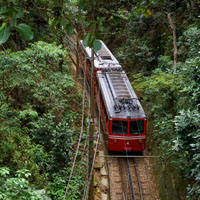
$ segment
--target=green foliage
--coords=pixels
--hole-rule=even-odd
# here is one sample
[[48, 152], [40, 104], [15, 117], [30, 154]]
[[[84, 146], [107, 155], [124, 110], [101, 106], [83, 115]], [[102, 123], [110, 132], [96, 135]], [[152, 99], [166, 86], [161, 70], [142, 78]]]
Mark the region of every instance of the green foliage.
[[145, 91], [145, 97], [144, 99], [151, 112], [151, 117], [156, 128], [156, 132], [155, 136], [156, 140], [160, 145], [161, 147], [165, 147], [162, 152], [166, 157], [171, 156], [171, 152], [169, 152], [169, 141], [174, 138], [172, 121], [176, 113], [176, 102], [179, 94], [181, 97], [180, 89], [181, 91], [181, 86], [179, 82], [179, 77], [174, 76], [173, 74], [169, 74], [158, 69], [152, 73], [150, 77], [145, 77], [140, 74], [133, 77], [135, 79], [134, 83], [134, 87], [139, 91]]
[[[192, 26], [191, 24], [195, 23], [198, 15], [198, 7], [195, 1], [191, 1], [191, 5], [187, 5], [186, 1], [172, 0], [168, 1], [164, 0], [156, 1], [144, 1], [129, 2], [119, 1], [112, 1], [104, 7], [104, 10], [110, 8], [116, 13], [124, 13], [125, 18], [120, 18], [117, 25], [107, 19], [106, 22], [105, 29], [107, 33], [104, 37], [108, 42], [112, 50], [115, 49], [117, 57], [127, 71], [137, 72], [142, 71], [147, 74], [152, 70], [156, 68], [159, 62], [158, 58], [162, 56], [166, 56], [170, 58], [173, 56], [173, 38], [171, 29], [168, 21], [167, 14], [171, 13], [177, 32], [177, 38], [183, 35], [188, 26]], [[186, 45], [184, 43], [187, 36], [183, 36], [184, 41], [180, 43], [180, 48], [178, 45], [178, 59], [184, 62], [185, 56], [180, 50], [181, 47], [184, 52]], [[195, 31], [193, 26], [193, 30], [190, 30], [193, 34], [196, 43], [198, 43], [198, 32], [194, 35]], [[126, 9], [126, 13], [122, 11]]]
[[43, 157], [38, 156], [36, 162], [43, 167], [45, 166], [44, 170], [48, 171], [49, 173], [51, 172], [58, 171], [64, 167], [70, 160], [71, 162], [72, 155], [72, 151], [73, 139], [72, 141], [73, 132], [67, 122], [69, 120], [67, 119], [63, 120], [56, 125], [55, 124], [55, 117], [49, 114], [48, 115], [44, 114], [38, 121], [30, 124], [30, 126], [34, 126], [33, 127], [29, 133], [35, 142], [40, 145], [43, 146], [46, 151], [49, 152], [47, 157], [46, 160], [43, 160]]
[[[71, 181], [69, 187], [69, 193], [67, 195], [67, 199], [77, 200], [80, 199], [81, 196], [83, 196], [83, 192], [82, 192], [84, 188], [85, 185], [83, 181], [82, 182], [83, 177], [80, 175], [75, 175]], [[83, 169], [82, 169], [82, 170], [86, 171]]]
[[[29, 170], [32, 176], [28, 178], [29, 173], [25, 171], [18, 171], [16, 177], [8, 179], [8, 184], [17, 183], [12, 186], [8, 186], [9, 190], [1, 194], [11, 199], [46, 199], [45, 194], [48, 193], [54, 199], [56, 199], [52, 192], [51, 186], [54, 185], [53, 191], [57, 194], [60, 190], [59, 186], [55, 183], [54, 176], [63, 183], [68, 179], [68, 172], [73, 154], [73, 147], [76, 137], [74, 131], [80, 122], [80, 117], [78, 112], [81, 101], [80, 95], [77, 91], [72, 78], [69, 74], [67, 51], [54, 44], [48, 44], [44, 42], [37, 42], [25, 50], [12, 53], [4, 52], [0, 52], [0, 113], [0, 166], [8, 166], [11, 170], [11, 174], [20, 169], [25, 168]], [[64, 190], [66, 185], [64, 183], [61, 190]], [[17, 194], [19, 186], [22, 190]], [[45, 188], [45, 190], [40, 190], [37, 188]], [[5, 169], [2, 174], [6, 175]], [[11, 190], [16, 190], [11, 194]], [[22, 177], [23, 172], [26, 175]], [[61, 192], [60, 194], [59, 198], [61, 199]]]
[[[177, 63], [177, 72], [173, 73], [173, 62], [166, 56], [159, 57], [159, 62], [158, 66], [160, 67], [153, 71], [150, 76], [145, 76], [142, 74], [138, 74], [134, 76], [134, 86], [139, 90], [144, 91], [146, 104], [149, 108], [154, 125], [154, 137], [155, 141], [159, 146], [160, 152], [165, 162], [169, 162], [171, 166], [175, 167], [181, 171], [187, 179], [189, 184], [187, 188], [188, 192], [187, 200], [199, 199], [200, 195], [200, 167], [199, 163], [200, 157], [200, 116], [199, 112], [200, 106], [200, 60], [197, 53], [199, 44], [197, 38], [199, 31], [197, 27], [192, 26], [188, 28], [178, 42], [185, 47], [180, 49], [184, 54], [186, 59], [182, 62]], [[186, 42], [183, 43], [183, 37], [186, 37]], [[194, 39], [197, 42], [193, 42]]]
[[21, 37], [26, 40], [32, 40], [34, 36], [34, 35], [30, 27], [31, 26], [29, 26], [25, 24], [20, 24], [16, 26], [16, 30], [20, 33]]
[[24, 110], [19, 112], [19, 119], [25, 120], [26, 119], [30, 118], [31, 119], [32, 118], [33, 119], [38, 117], [38, 113], [35, 111], [28, 109], [30, 110]]
[[[99, 50], [101, 46], [101, 43], [97, 40], [101, 38], [100, 36], [96, 31], [98, 30], [103, 31], [103, 27], [104, 17], [95, 16], [95, 9], [98, 5], [98, 2], [93, 1], [79, 0], [72, 1], [66, 0], [64, 1], [58, 1], [55, 3], [51, 2], [50, 11], [52, 8], [51, 14], [53, 15], [51, 19], [49, 20], [50, 26], [50, 30], [56, 34], [57, 34], [58, 38], [62, 39], [66, 33], [70, 36], [75, 32], [77, 32], [79, 38], [80, 36], [84, 41], [84, 45], [87, 46], [94, 48], [95, 52]], [[52, 13], [53, 9], [55, 9], [58, 11]], [[60, 31], [60, 35], [58, 35], [58, 28]], [[59, 11], [57, 10], [59, 7]]]
[[177, 138], [173, 141], [174, 143], [174, 150], [178, 152], [179, 152], [179, 162], [181, 167], [186, 173], [187, 178], [194, 180], [193, 184], [189, 184], [187, 190], [188, 188], [188, 199], [198, 199], [200, 195], [200, 167], [199, 163], [200, 157], [200, 125], [199, 127], [200, 121], [200, 116], [199, 111], [195, 110], [182, 110], [179, 114], [174, 120], [177, 134], [176, 133]]
[[200, 43], [199, 39], [200, 29], [196, 27], [198, 26], [191, 25], [183, 34], [179, 39], [178, 44], [179, 52], [178, 50], [179, 56], [184, 56], [184, 59], [195, 57], [199, 55]]
[[94, 49], [95, 53], [96, 52], [101, 49], [101, 44], [99, 40], [95, 40], [91, 33], [87, 33], [87, 34], [84, 39], [83, 42], [84, 46], [88, 47], [86, 46], [88, 46]]
[[31, 187], [30, 183], [28, 179], [31, 174], [28, 170], [24, 169], [18, 170], [13, 178], [12, 175], [11, 177], [9, 168], [4, 167], [0, 168], [0, 199], [4, 200], [2, 199], [17, 200], [15, 199], [22, 200], [30, 199], [39, 200], [50, 200], [50, 198], [46, 195], [46, 191], [44, 190], [38, 190], [32, 187]]
[[63, 200], [64, 195], [65, 193], [66, 187], [66, 183], [63, 177], [58, 175], [59, 174], [53, 174], [52, 177], [55, 180], [52, 182], [50, 182], [50, 189], [49, 193], [53, 200], [54, 199], [59, 200]]
[[0, 44], [1, 44], [5, 43], [8, 39], [10, 35], [9, 28], [4, 26], [6, 24], [2, 24], [1, 28], [0, 29], [1, 29], [0, 32]]
[[[72, 178], [69, 184], [68, 188], [68, 192], [66, 198], [66, 199], [75, 200], [79, 200], [83, 195], [84, 184], [83, 179], [84, 174], [86, 169], [82, 168], [79, 168], [79, 163], [78, 162], [74, 172], [75, 175]], [[52, 183], [50, 183], [50, 191], [49, 193], [52, 199], [61, 200], [63, 200], [66, 188], [66, 184], [64, 178], [61, 176], [57, 174], [55, 174], [51, 177], [53, 177], [55, 181]], [[80, 173], [81, 172], [83, 173]]]
[[21, 8], [20, 8], [16, 5], [16, 1], [14, 4], [14, 6], [12, 6], [12, 3], [5, 4], [4, 2], [0, 2], [1, 7], [0, 14], [0, 21], [2, 25], [1, 24], [0, 33], [0, 44], [6, 43], [10, 36], [10, 35], [16, 31], [18, 31], [23, 39], [28, 40], [32, 40], [34, 36], [30, 26], [24, 23], [20, 23], [18, 22], [24, 18], [25, 10]]
[[[156, 1], [137, 1], [133, 2], [127, 1], [110, 1], [101, 11], [106, 17], [106, 23], [105, 28], [107, 34], [103, 37], [109, 45], [110, 49], [115, 49], [117, 57], [128, 73], [133, 72], [141, 72], [133, 77], [134, 80], [133, 85], [139, 92], [143, 94], [145, 102], [149, 110], [149, 118], [153, 120], [154, 134], [153, 140], [158, 148], [164, 162], [178, 169], [178, 171], [184, 174], [190, 184], [188, 188], [188, 199], [199, 199], [199, 188], [200, 182], [195, 177], [199, 174], [191, 175], [193, 171], [199, 171], [198, 158], [190, 159], [193, 155], [190, 144], [196, 145], [195, 151], [198, 155], [199, 147], [191, 137], [188, 142], [187, 139], [179, 136], [180, 134], [176, 126], [175, 121], [180, 118], [180, 123], [186, 123], [184, 119], [180, 117], [183, 111], [187, 117], [188, 112], [192, 115], [186, 120], [189, 120], [189, 128], [192, 123], [189, 119], [194, 120], [193, 116], [199, 117], [193, 113], [198, 113], [200, 100], [199, 95], [199, 73], [199, 25], [197, 22], [198, 11], [197, 1], [164, 1], [166, 0]], [[174, 74], [173, 57], [174, 50], [173, 47], [173, 37], [167, 16], [168, 12], [171, 14], [176, 30], [178, 54], [178, 62], [176, 68], [177, 72]], [[118, 18], [118, 22], [114, 23], [108, 20], [109, 13], [123, 13], [124, 17]], [[189, 129], [183, 129], [181, 135], [190, 135]], [[193, 132], [198, 133], [198, 126], [193, 127]], [[184, 149], [179, 148], [179, 142], [183, 145]], [[103, 4], [105, 1], [99, 1]], [[107, 10], [112, 8], [111, 12]], [[126, 12], [122, 12], [125, 8]]]
[[[159, 145], [163, 159], [181, 170], [191, 182], [188, 188], [188, 199], [199, 198], [199, 151], [198, 140], [199, 106], [200, 102], [199, 91], [199, 60], [198, 56], [199, 46], [199, 28], [196, 24], [198, 15], [196, 1], [166, 0], [134, 1], [112, 1], [65, 0], [61, 1], [45, 0], [30, 1], [2, 0], [0, 12], [0, 46], [1, 50], [0, 57], [0, 165], [11, 167], [11, 174], [20, 169], [25, 168], [29, 169], [32, 175], [30, 178], [31, 188], [26, 177], [24, 177], [27, 186], [34, 190], [33, 185], [45, 188], [52, 199], [62, 199], [73, 153], [73, 143], [76, 132], [72, 131], [75, 127], [79, 127], [80, 117], [77, 111], [81, 105], [80, 96], [77, 92], [72, 78], [69, 73], [67, 52], [60, 46], [43, 42], [38, 42], [34, 44], [30, 44], [30, 48], [12, 53], [13, 50], [25, 49], [29, 43], [25, 40], [37, 40], [52, 41], [64, 45], [66, 40], [66, 33], [70, 36], [77, 31], [79, 39], [83, 39], [85, 46], [93, 47], [96, 52], [101, 46], [98, 40], [102, 38], [108, 44], [110, 49], [116, 49], [118, 58], [127, 71], [137, 71], [143, 72], [135, 77], [135, 87], [144, 91], [146, 103], [150, 110], [155, 128], [155, 140]], [[178, 61], [176, 74], [174, 74], [172, 57], [173, 53], [172, 34], [167, 17], [167, 13], [171, 13], [177, 31]], [[82, 176], [76, 176], [71, 183], [68, 199], [80, 199], [82, 187]], [[16, 182], [22, 177], [14, 177]], [[9, 176], [4, 170], [5, 178]]]

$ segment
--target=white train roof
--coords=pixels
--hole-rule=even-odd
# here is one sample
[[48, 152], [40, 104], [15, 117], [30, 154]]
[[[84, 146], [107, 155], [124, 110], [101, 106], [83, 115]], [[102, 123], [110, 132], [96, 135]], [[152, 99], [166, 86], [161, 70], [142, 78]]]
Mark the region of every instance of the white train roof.
[[127, 76], [124, 71], [120, 72], [106, 72], [98, 71], [97, 73], [97, 77], [99, 85], [105, 104], [107, 112], [110, 118], [131, 119], [135, 119], [146, 118], [146, 115], [133, 89]]
[[[107, 47], [104, 43], [103, 41], [99, 40], [101, 44], [101, 49], [95, 53], [94, 58], [94, 67], [97, 68], [122, 68], [118, 61]], [[86, 54], [89, 59], [91, 59], [92, 53], [92, 51], [90, 47], [85, 47], [83, 44], [83, 40], [81, 40], [81, 45]]]

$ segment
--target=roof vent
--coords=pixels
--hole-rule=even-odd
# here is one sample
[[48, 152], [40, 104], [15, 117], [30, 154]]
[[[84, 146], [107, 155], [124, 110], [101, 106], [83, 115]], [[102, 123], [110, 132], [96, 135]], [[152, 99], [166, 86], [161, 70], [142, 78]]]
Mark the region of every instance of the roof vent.
[[101, 59], [104, 60], [112, 60], [111, 56], [101, 56]]
[[139, 110], [140, 108], [137, 102], [138, 100], [138, 98], [133, 98], [127, 85], [125, 82], [126, 77], [123, 75], [126, 73], [120, 72], [113, 72], [109, 73], [109, 72], [105, 74], [105, 75], [108, 85], [111, 91], [112, 96], [114, 101], [114, 109], [115, 113], [119, 113], [122, 111], [132, 111]]
[[126, 110], [130, 111], [139, 110], [139, 105], [138, 107], [137, 100], [139, 99], [135, 98], [130, 99], [120, 98], [122, 99], [117, 98], [115, 99], [114, 100], [115, 104], [114, 107], [115, 113], [120, 113], [122, 111], [126, 111]]
[[110, 53], [106, 48], [102, 45], [101, 49], [96, 53], [100, 56], [102, 60], [112, 60]]

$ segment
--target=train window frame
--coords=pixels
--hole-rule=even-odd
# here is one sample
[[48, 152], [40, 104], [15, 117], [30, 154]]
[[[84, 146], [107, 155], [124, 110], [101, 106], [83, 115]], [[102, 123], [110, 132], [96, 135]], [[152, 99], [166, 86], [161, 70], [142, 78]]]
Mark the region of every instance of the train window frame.
[[[112, 120], [112, 134], [119, 135], [126, 135], [127, 137], [128, 133], [128, 125], [129, 127], [128, 122], [127, 120]], [[115, 124], [115, 122], [119, 123], [120, 122], [127, 123], [125, 124], [127, 125], [123, 126], [124, 128], [126, 126], [126, 128], [124, 132], [120, 132], [120, 133], [113, 132], [113, 121]]]
[[[130, 120], [129, 125], [129, 135], [135, 135], [144, 134], [145, 128], [145, 124], [144, 120]], [[140, 130], [142, 130], [141, 132], [137, 126], [138, 132], [134, 131], [135, 132], [131, 132], [131, 126], [132, 128], [131, 124], [133, 124], [130, 122], [136, 122], [136, 125], [139, 126], [140, 126], [139, 123], [143, 122], [143, 126], [142, 127], [144, 128]]]

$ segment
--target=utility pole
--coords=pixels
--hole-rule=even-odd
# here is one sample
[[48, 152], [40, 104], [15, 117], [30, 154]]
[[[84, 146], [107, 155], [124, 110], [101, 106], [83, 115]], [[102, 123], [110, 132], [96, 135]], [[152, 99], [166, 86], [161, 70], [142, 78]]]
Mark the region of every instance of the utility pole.
[[[89, 180], [90, 184], [89, 189], [89, 195], [88, 199], [90, 200], [94, 200], [94, 192], [93, 188], [94, 180], [94, 176], [92, 167], [94, 155], [94, 143], [93, 139], [94, 127], [94, 50], [95, 49], [91, 48], [92, 53], [91, 68], [91, 79], [90, 84], [91, 82], [90, 99], [90, 110], [91, 116], [89, 132]], [[90, 176], [91, 174], [91, 178]]]

